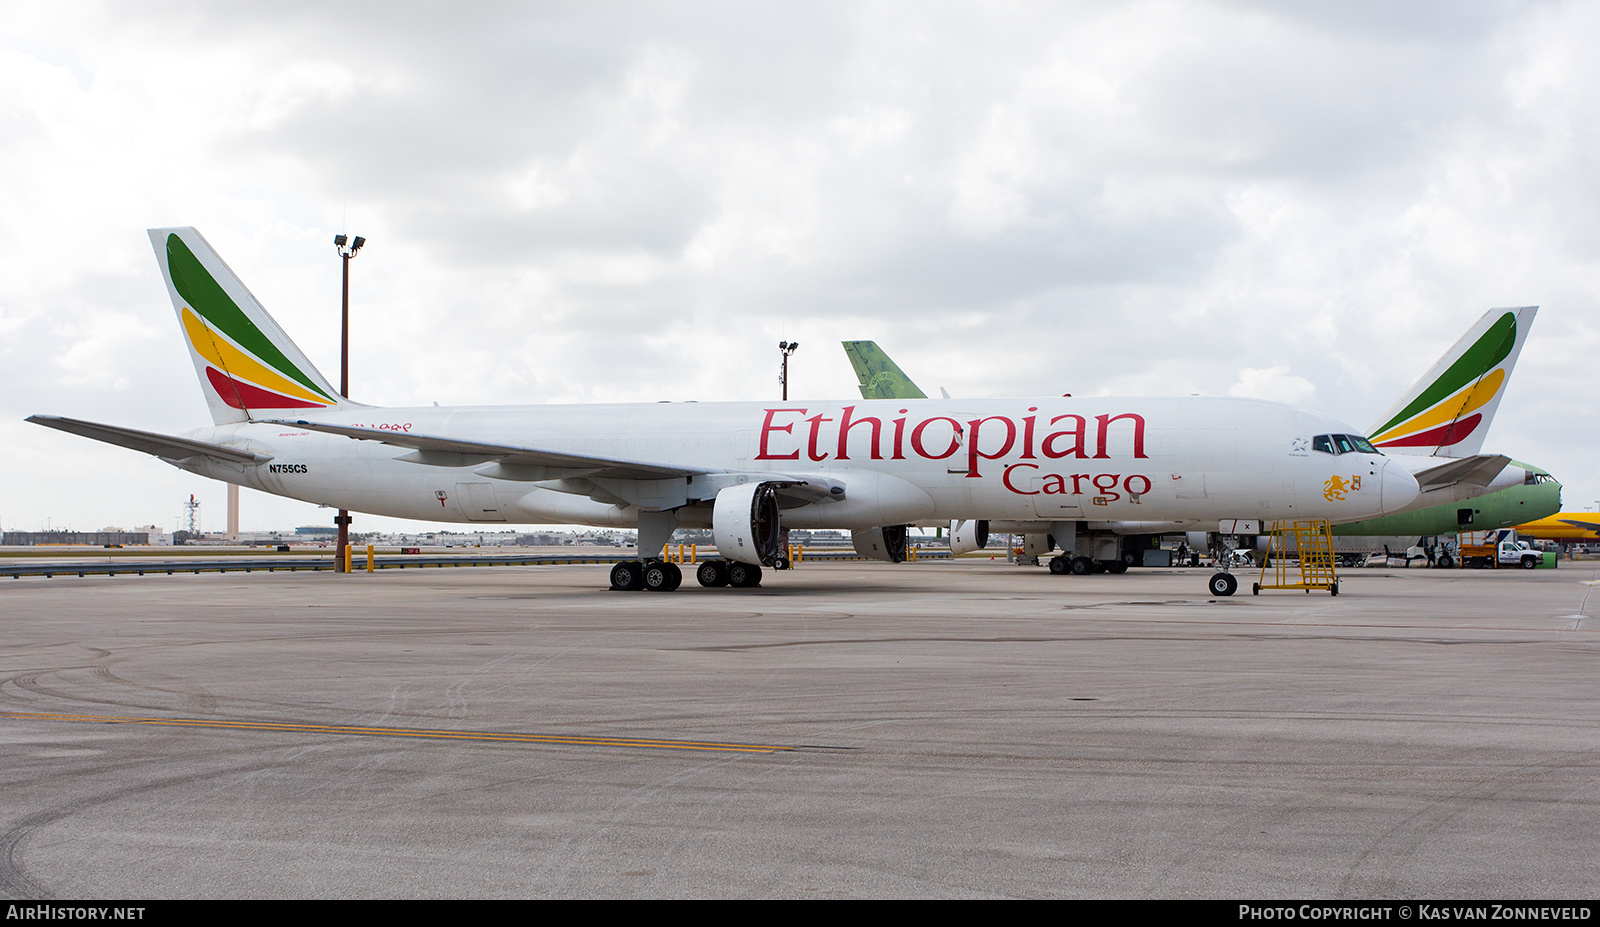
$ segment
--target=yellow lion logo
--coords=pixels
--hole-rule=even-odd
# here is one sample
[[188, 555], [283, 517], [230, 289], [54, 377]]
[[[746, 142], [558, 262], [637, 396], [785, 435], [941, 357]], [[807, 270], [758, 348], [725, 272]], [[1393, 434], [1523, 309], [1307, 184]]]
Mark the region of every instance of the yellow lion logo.
[[1350, 485], [1343, 479], [1336, 475], [1329, 478], [1324, 485], [1324, 498], [1329, 501], [1345, 501], [1347, 492], [1351, 490]]

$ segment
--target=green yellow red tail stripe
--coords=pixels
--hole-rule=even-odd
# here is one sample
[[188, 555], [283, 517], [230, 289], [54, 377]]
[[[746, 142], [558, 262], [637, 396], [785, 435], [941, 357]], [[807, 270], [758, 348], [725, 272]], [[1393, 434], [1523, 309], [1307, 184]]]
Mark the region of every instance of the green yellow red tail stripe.
[[1431, 452], [1467, 456], [1478, 452], [1538, 307], [1491, 310], [1397, 403], [1371, 431], [1370, 439], [1377, 447], [1396, 449], [1426, 449]]

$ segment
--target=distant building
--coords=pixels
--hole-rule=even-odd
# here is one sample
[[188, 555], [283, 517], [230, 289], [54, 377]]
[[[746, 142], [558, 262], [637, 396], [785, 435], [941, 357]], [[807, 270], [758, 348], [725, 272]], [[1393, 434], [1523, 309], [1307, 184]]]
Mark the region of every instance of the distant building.
[[0, 534], [0, 545], [9, 546], [74, 545], [86, 546], [147, 545], [149, 541], [149, 532], [110, 531], [88, 532], [54, 531], [26, 532], [13, 531]]

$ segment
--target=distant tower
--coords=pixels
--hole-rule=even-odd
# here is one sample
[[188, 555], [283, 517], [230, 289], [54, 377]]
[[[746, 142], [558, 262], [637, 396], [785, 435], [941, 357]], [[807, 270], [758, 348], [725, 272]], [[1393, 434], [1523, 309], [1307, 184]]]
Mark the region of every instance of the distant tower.
[[192, 493], [185, 504], [187, 525], [186, 530], [191, 538], [197, 539], [201, 536], [200, 527], [200, 504]]

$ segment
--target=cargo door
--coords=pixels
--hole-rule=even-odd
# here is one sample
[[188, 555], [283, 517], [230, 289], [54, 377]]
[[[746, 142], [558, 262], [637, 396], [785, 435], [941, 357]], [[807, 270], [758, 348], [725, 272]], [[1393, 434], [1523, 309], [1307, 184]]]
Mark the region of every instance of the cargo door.
[[1058, 477], [1033, 477], [1030, 486], [1034, 512], [1038, 517], [1054, 521], [1074, 521], [1083, 519], [1081, 497], [1060, 491], [1071, 486], [1070, 478], [1063, 480]]
[[506, 516], [500, 511], [495, 495], [492, 484], [488, 482], [464, 482], [456, 484], [456, 498], [464, 516], [470, 522], [506, 522]]

